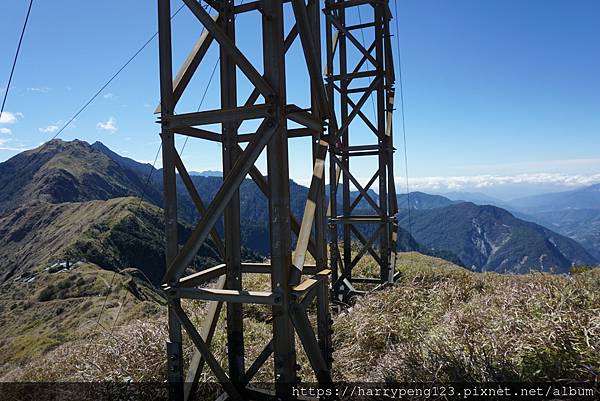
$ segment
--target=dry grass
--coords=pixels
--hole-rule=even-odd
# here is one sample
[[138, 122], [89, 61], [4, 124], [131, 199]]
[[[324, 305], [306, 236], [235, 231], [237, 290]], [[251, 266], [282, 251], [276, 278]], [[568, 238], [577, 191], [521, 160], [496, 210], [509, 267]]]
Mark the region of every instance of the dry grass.
[[522, 276], [473, 273], [444, 261], [416, 254], [403, 254], [399, 262], [403, 277], [397, 285], [379, 293], [374, 293], [360, 300], [357, 305], [336, 320], [334, 325], [335, 371], [337, 379], [375, 381], [504, 381], [564, 379], [588, 380], [600, 371], [600, 269], [568, 277], [537, 273]]
[[[600, 370], [600, 270], [588, 271], [568, 277], [537, 273], [521, 276], [472, 273], [443, 260], [412, 253], [402, 255], [398, 263], [404, 275], [396, 286], [364, 296], [353, 308], [334, 318], [334, 376], [335, 380], [368, 381], [494, 381], [564, 379], [587, 380]], [[6, 380], [81, 381], [100, 381], [108, 379], [140, 381], [164, 381], [166, 328], [164, 319], [147, 319], [122, 325], [111, 337], [106, 333], [61, 346], [26, 366]], [[245, 307], [244, 315], [247, 367], [268, 342], [271, 336], [270, 309], [262, 306]], [[222, 366], [227, 367], [225, 317], [223, 310], [212, 347]], [[184, 307], [199, 326], [207, 309], [204, 303], [186, 302]], [[260, 275], [244, 276], [247, 288], [266, 290], [269, 286]], [[300, 350], [301, 377], [307, 382], [314, 380], [306, 357]], [[256, 381], [271, 381], [273, 367], [271, 358], [256, 376]], [[183, 354], [188, 361], [194, 347], [186, 337]], [[214, 376], [205, 369], [202, 381], [215, 381]]]
[[160, 382], [164, 381], [164, 344], [166, 340], [166, 323], [163, 319], [151, 321], [133, 321], [126, 325], [118, 328], [111, 334], [104, 332], [79, 340], [64, 344], [45, 355], [42, 359], [33, 361], [18, 371], [13, 372], [12, 377], [3, 377], [3, 380], [27, 381], [62, 382], [87, 382], [111, 380], [122, 381], [147, 381]]

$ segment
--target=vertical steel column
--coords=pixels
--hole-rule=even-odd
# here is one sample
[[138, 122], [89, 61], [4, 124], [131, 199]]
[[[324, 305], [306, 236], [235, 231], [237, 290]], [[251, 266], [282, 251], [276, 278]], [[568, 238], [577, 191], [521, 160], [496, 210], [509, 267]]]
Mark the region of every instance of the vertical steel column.
[[[240, 226], [240, 207], [239, 190], [236, 190], [225, 209], [224, 216], [225, 262], [227, 269], [227, 289], [242, 290]], [[238, 384], [243, 383], [245, 370], [244, 361], [243, 314], [243, 305], [239, 303], [227, 303], [227, 324], [229, 375], [232, 382]], [[237, 108], [237, 93], [236, 66], [229, 54], [224, 48], [220, 48], [220, 69], [221, 107], [225, 109]], [[237, 159], [238, 141], [237, 143], [238, 127], [235, 122], [224, 122], [222, 126], [222, 132], [223, 144], [222, 148], [223, 166], [223, 174], [227, 175], [231, 170]], [[222, 29], [231, 40], [235, 43], [235, 29], [234, 0], [225, 0], [220, 11]]]
[[[338, 225], [331, 219], [337, 215], [338, 205], [337, 199], [338, 183], [339, 181], [338, 176], [339, 168], [330, 157], [329, 170], [330, 182], [329, 193], [329, 199], [327, 211], [329, 240], [329, 261], [332, 272], [332, 283], [337, 282], [341, 270], [339, 266], [342, 262], [340, 258], [338, 243], [338, 236], [339, 234]], [[334, 36], [334, 29], [330, 19], [326, 17], [325, 21], [326, 39], [326, 65], [325, 74], [327, 81], [326, 89], [329, 101], [334, 112], [337, 107], [335, 92], [334, 87], [331, 83], [332, 76], [334, 71], [335, 55], [338, 44], [338, 36]], [[331, 153], [333, 148], [340, 146], [337, 127], [329, 127], [330, 142], [329, 151]], [[325, 0], [326, 7], [332, 3], [332, 0]]]
[[390, 266], [389, 261], [390, 251], [389, 234], [391, 231], [391, 218], [388, 206], [388, 189], [387, 174], [390, 161], [388, 155], [386, 136], [385, 74], [385, 66], [384, 47], [385, 33], [384, 7], [380, 4], [374, 7], [375, 33], [375, 45], [376, 58], [378, 65], [376, 68], [377, 73], [376, 77], [380, 78], [376, 87], [376, 104], [379, 156], [379, 205], [382, 219], [388, 219], [381, 228], [379, 240], [381, 259], [386, 262], [380, 266], [380, 276], [382, 283], [388, 279]]
[[263, 33], [263, 58], [265, 78], [274, 90], [273, 96], [265, 101], [272, 106], [273, 117], [268, 124], [278, 127], [267, 146], [267, 159], [270, 194], [269, 201], [271, 266], [272, 270], [271, 277], [272, 288], [276, 291], [283, 301], [280, 306], [273, 306], [273, 335], [274, 369], [276, 381], [276, 393], [278, 397], [290, 397], [292, 384], [296, 382], [295, 336], [291, 320], [289, 307], [291, 299], [289, 281], [289, 276], [291, 269], [291, 247], [290, 212], [287, 131], [285, 119], [285, 103], [286, 105], [284, 44], [283, 29], [283, 4], [281, 0], [262, 0]]
[[[166, 245], [166, 262], [167, 266], [172, 263], [178, 252], [178, 236], [176, 174], [174, 156], [175, 149], [174, 132], [161, 123], [161, 130], [164, 195], [165, 204], [164, 210]], [[174, 114], [175, 103], [173, 94], [172, 73], [171, 24], [170, 0], [158, 0], [158, 7], [160, 87], [161, 99], [161, 121], [165, 121]], [[173, 309], [170, 305], [168, 309], [169, 339], [167, 344], [169, 395], [172, 400], [183, 400], [183, 370], [182, 337], [181, 325], [174, 313]]]
[[[323, 270], [327, 265], [326, 219], [325, 212], [325, 180], [323, 179], [320, 184], [316, 201], [315, 220], [315, 234], [316, 242], [320, 245], [316, 252], [315, 258], [317, 267]], [[314, 1], [308, 5], [308, 12], [314, 32], [313, 33], [314, 42], [313, 45], [317, 52], [317, 68], [322, 72], [322, 65], [320, 48], [321, 46], [321, 33], [320, 24], [321, 12], [318, 1]], [[319, 88], [312, 82], [311, 89], [311, 110], [314, 117], [319, 120], [323, 120], [326, 118], [321, 113], [319, 107]], [[313, 164], [316, 162], [319, 148], [320, 133], [315, 131], [312, 136], [313, 144], [312, 150], [313, 160]]]
[[[394, 79], [391, 49], [389, 38], [389, 20], [391, 16], [388, 1], [375, 1], [326, 0], [325, 12], [327, 21], [326, 29], [328, 64], [326, 77], [329, 94], [335, 101], [340, 123], [339, 131], [335, 135], [335, 146], [330, 146], [330, 211], [330, 252], [333, 282], [332, 288], [335, 301], [347, 303], [360, 291], [355, 290], [353, 283], [380, 284], [391, 280], [393, 276], [392, 260], [395, 256], [396, 248], [397, 226], [395, 222], [397, 210], [395, 188], [393, 181], [393, 151], [391, 123], [393, 106]], [[377, 167], [368, 183], [360, 182], [353, 174], [352, 158], [377, 156]], [[375, 277], [357, 277], [353, 270], [364, 255], [370, 255], [379, 266], [379, 274]], [[365, 131], [374, 135], [375, 141], [364, 145], [364, 139], [355, 139]], [[367, 11], [367, 21], [350, 22], [353, 15], [360, 17], [360, 8]], [[341, 173], [341, 214], [336, 209], [340, 169]], [[353, 240], [359, 247], [358, 253], [351, 248]], [[368, 111], [369, 99], [373, 102], [373, 113]], [[361, 130], [356, 124], [360, 120], [366, 128]], [[366, 30], [370, 35], [359, 35], [359, 30]], [[341, 245], [337, 226], [342, 228]], [[375, 185], [377, 189], [376, 197], [370, 189]], [[336, 258], [341, 247], [342, 251], [341, 261]], [[365, 36], [373, 43], [363, 43]]]
[[[328, 368], [331, 369], [332, 365], [332, 353], [330, 304], [329, 300], [330, 296], [327, 280], [322, 280], [317, 289], [317, 323], [318, 343]], [[315, 223], [315, 232], [316, 242], [320, 245], [317, 250], [317, 255], [315, 255], [317, 270], [322, 270], [327, 268], [327, 244], [326, 237], [327, 233], [326, 216], [325, 179], [322, 179], [320, 183], [316, 200]], [[322, 71], [321, 46], [321, 11], [319, 1], [314, 1], [311, 5], [309, 2], [308, 12], [313, 30], [314, 48], [317, 49], [317, 66], [319, 71]], [[320, 114], [319, 105], [319, 89], [314, 82], [311, 86], [311, 108], [313, 116], [324, 121], [324, 116]], [[320, 133], [316, 132], [313, 135], [313, 164], [317, 162], [320, 145]], [[325, 171], [323, 171], [323, 178], [325, 177]]]
[[[348, 118], [349, 116], [348, 93], [347, 95], [348, 85], [347, 75], [348, 64], [347, 41], [346, 35], [339, 35], [339, 60], [340, 88], [342, 96], [340, 98], [340, 127], [349, 124]], [[343, 251], [342, 255], [343, 265], [342, 277], [352, 278], [352, 269], [350, 268], [351, 258], [351, 246], [352, 238], [349, 224], [342, 225], [343, 233]], [[344, 216], [346, 216], [350, 207], [350, 179], [348, 174], [344, 173], [342, 176], [342, 211]], [[345, 148], [349, 146], [349, 130], [347, 129], [342, 132], [341, 143], [341, 147]], [[342, 154], [341, 160], [342, 166], [347, 172], [350, 168], [350, 161], [347, 154]], [[338, 9], [338, 17], [341, 21], [345, 21], [346, 10], [344, 6]]]

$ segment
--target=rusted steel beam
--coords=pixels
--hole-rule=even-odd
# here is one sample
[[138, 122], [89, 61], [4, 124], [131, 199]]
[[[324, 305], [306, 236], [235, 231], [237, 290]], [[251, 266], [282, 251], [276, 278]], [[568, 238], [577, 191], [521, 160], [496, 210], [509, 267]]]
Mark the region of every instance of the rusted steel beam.
[[252, 119], [264, 118], [270, 116], [270, 106], [266, 104], [226, 108], [222, 109], [180, 114], [170, 116], [163, 122], [168, 129], [177, 130], [184, 127], [199, 125], [208, 125], [212, 124], [234, 122]]

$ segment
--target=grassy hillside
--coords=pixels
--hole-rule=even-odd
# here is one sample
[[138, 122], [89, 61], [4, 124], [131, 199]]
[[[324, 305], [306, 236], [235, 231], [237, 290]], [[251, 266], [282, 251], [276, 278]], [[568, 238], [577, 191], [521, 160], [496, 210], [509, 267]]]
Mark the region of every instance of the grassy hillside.
[[[135, 319], [150, 319], [162, 313], [163, 296], [145, 282], [124, 274], [115, 274], [90, 263], [78, 263], [70, 269], [42, 271], [36, 273], [32, 281], [19, 279], [6, 282], [0, 286], [0, 324], [3, 334], [0, 343], [0, 376], [18, 374], [20, 368], [28, 363], [39, 363], [43, 355], [63, 344], [94, 337], [101, 330], [107, 335], [115, 324], [122, 324]], [[84, 340], [87, 348], [93, 344]]]
[[[117, 269], [135, 267], [142, 269], [153, 282], [158, 282], [164, 271], [164, 242], [162, 209], [144, 202], [140, 203], [138, 198], [129, 197], [98, 201], [54, 204], [43, 202], [37, 202], [24, 205], [10, 214], [0, 217], [0, 282], [16, 276], [39, 271], [56, 261], [64, 260], [67, 254], [72, 261], [86, 260], [108, 269]], [[208, 245], [201, 250], [198, 264], [216, 264], [218, 254]], [[180, 236], [183, 241], [189, 234], [190, 228], [180, 226]]]
[[[600, 269], [569, 276], [534, 273], [520, 276], [470, 272], [443, 260], [414, 253], [401, 255], [399, 263], [403, 276], [397, 284], [383, 291], [371, 293], [345, 312], [334, 317], [334, 378], [339, 379], [364, 381], [398, 380], [436, 381], [463, 380], [477, 381], [566, 379], [587, 380], [600, 371]], [[84, 358], [89, 342], [79, 340], [58, 348], [22, 368], [13, 378], [21, 380], [82, 380], [99, 380], [107, 378], [162, 381], [164, 377], [164, 342], [166, 338], [166, 325], [164, 317], [134, 321], [117, 329], [112, 336], [100, 332], [93, 340], [99, 350]], [[270, 330], [268, 308], [256, 306], [244, 309], [247, 343], [247, 361], [256, 356], [268, 341]], [[213, 347], [220, 362], [226, 361], [224, 320], [222, 315]], [[188, 302], [184, 306], [199, 323], [205, 309], [198, 303]], [[258, 275], [250, 275], [245, 281], [247, 287], [256, 289], [268, 285]], [[306, 359], [301, 353], [299, 359], [302, 368], [299, 373], [305, 381], [310, 381]], [[270, 378], [270, 362], [257, 375], [257, 380]], [[193, 348], [187, 340], [185, 350], [188, 359]], [[205, 371], [204, 379], [215, 379]], [[368, 262], [360, 267], [370, 269]]]

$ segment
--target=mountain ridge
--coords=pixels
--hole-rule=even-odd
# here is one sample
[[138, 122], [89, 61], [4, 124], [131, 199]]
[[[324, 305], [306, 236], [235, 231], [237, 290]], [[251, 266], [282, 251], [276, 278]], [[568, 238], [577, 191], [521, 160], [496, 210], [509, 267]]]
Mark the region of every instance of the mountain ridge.
[[[148, 203], [160, 207], [162, 203], [162, 182], [159, 171], [150, 166], [119, 155], [99, 142], [90, 145], [85, 142], [77, 141], [51, 141], [44, 148], [25, 152], [0, 164], [0, 182], [10, 182], [19, 166], [30, 173], [17, 176], [20, 185], [0, 198], [0, 216], [9, 209], [26, 203], [24, 194], [31, 194], [31, 198], [54, 204], [111, 199], [130, 196], [144, 196]], [[505, 248], [503, 252], [505, 263], [495, 262], [487, 266], [491, 243], [484, 237], [493, 233], [500, 221], [505, 220], [516, 228], [522, 228], [536, 238], [535, 248], [541, 252], [529, 254], [523, 253], [530, 258], [539, 258], [542, 254], [546, 260], [538, 268], [557, 267], [559, 271], [565, 271], [570, 264], [582, 262], [595, 263], [595, 258], [576, 244], [550, 230], [542, 231], [540, 226], [532, 226], [500, 208], [490, 209], [482, 206], [451, 200], [442, 196], [415, 192], [411, 196], [411, 213], [414, 217], [413, 224], [409, 226], [405, 209], [399, 212], [401, 228], [398, 242], [402, 251], [417, 250], [437, 256], [442, 255], [453, 262], [481, 269], [520, 271], [524, 268], [519, 260]], [[242, 183], [240, 190], [242, 244], [265, 255], [269, 253], [267, 199], [251, 179], [246, 179]], [[177, 182], [180, 218], [188, 224], [196, 224], [198, 213], [179, 176]], [[192, 180], [204, 202], [208, 205], [222, 184], [222, 177], [192, 176]], [[290, 180], [290, 205], [292, 213], [300, 220], [303, 214], [308, 189]], [[487, 220], [475, 221], [472, 217], [486, 211]], [[405, 194], [400, 194], [399, 199], [400, 208], [409, 199]], [[419, 226], [419, 220], [427, 221], [430, 229], [426, 230]], [[446, 233], [453, 241], [436, 234], [435, 230]], [[222, 222], [217, 222], [216, 230], [222, 233]], [[443, 209], [450, 214], [445, 216], [439, 212]], [[363, 201], [357, 206], [357, 210], [364, 206]], [[440, 226], [439, 221], [445, 222], [445, 227]], [[421, 239], [414, 230], [420, 231]], [[473, 235], [473, 230], [482, 232]]]
[[[506, 210], [490, 205], [480, 206], [470, 202], [465, 202], [445, 207], [427, 210], [415, 211], [411, 213], [413, 234], [417, 241], [434, 249], [443, 249], [453, 252], [468, 266], [477, 271], [488, 271], [518, 273], [536, 270], [564, 273], [574, 264], [595, 265], [599, 262], [574, 240], [565, 237], [537, 224], [519, 219]], [[408, 224], [408, 213], [402, 213], [400, 217], [401, 224]]]
[[[54, 204], [41, 201], [28, 203], [18, 208], [14, 212], [0, 216], [0, 283], [13, 276], [42, 269], [55, 262], [64, 262], [69, 259], [71, 263], [82, 261], [93, 263], [105, 269], [118, 271], [123, 268], [134, 267], [143, 271], [154, 284], [159, 284], [165, 269], [163, 218], [160, 208], [133, 197], [81, 202], [73, 202]], [[219, 257], [215, 249], [208, 243], [203, 246], [200, 259], [207, 265], [217, 264]], [[189, 234], [190, 228], [180, 225], [180, 236], [183, 241]]]
[[124, 169], [114, 160], [85, 142], [76, 140], [69, 142], [53, 140], [35, 149], [21, 153], [0, 164], [0, 188], [4, 188], [0, 194], [0, 213], [14, 208], [31, 200], [42, 200], [50, 203], [79, 202], [93, 200], [105, 200], [113, 198], [131, 196], [142, 196], [160, 206], [162, 202], [162, 194], [154, 187], [145, 185], [143, 178], [131, 169]]
[[514, 207], [523, 211], [545, 212], [569, 209], [600, 209], [600, 183], [569, 191], [559, 192], [544, 194], [521, 198], [511, 200], [509, 203]]

